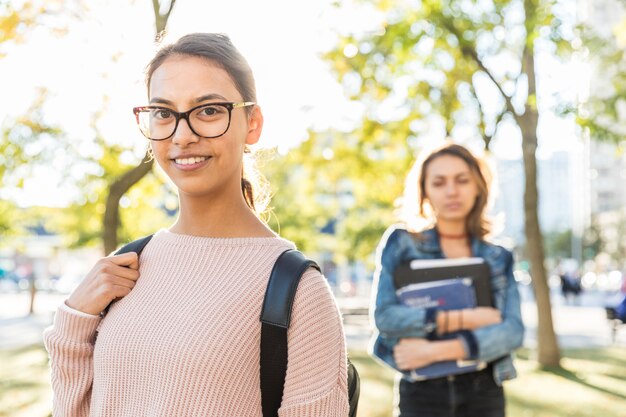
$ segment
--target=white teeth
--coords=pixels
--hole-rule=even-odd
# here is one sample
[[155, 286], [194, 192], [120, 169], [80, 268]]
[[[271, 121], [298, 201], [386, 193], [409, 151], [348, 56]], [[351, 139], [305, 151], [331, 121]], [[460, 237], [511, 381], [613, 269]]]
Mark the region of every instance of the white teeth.
[[198, 156], [195, 157], [185, 158], [174, 159], [176, 163], [182, 165], [188, 165], [201, 162], [208, 159], [208, 157]]

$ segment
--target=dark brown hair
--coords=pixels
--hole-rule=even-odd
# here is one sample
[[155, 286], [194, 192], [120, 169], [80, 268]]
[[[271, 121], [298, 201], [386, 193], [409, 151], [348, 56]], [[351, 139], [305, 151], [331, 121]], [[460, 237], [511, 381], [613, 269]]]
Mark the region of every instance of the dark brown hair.
[[[228, 73], [236, 88], [242, 96], [243, 101], [257, 102], [255, 82], [252, 71], [247, 61], [235, 47], [227, 35], [219, 33], [192, 33], [182, 37], [174, 43], [162, 46], [147, 66], [146, 71], [146, 84], [149, 92], [151, 78], [155, 70], [162, 65], [167, 58], [174, 56], [189, 56], [202, 58], [221, 68]], [[249, 154], [249, 158], [244, 158], [244, 172], [242, 172], [241, 185], [243, 195], [248, 206], [259, 215], [265, 208], [269, 200], [269, 194], [265, 180], [259, 172], [253, 167], [254, 161]], [[252, 112], [253, 106], [244, 108], [248, 115]], [[246, 146], [245, 153], [250, 154], [250, 149]]]
[[425, 189], [426, 173], [431, 162], [442, 156], [447, 155], [459, 158], [467, 164], [473, 177], [477, 184], [478, 192], [475, 203], [466, 219], [466, 230], [472, 236], [482, 239], [490, 233], [491, 224], [486, 215], [486, 210], [489, 199], [489, 182], [491, 178], [486, 165], [462, 145], [452, 143], [443, 146], [432, 151], [416, 161], [408, 175], [405, 187], [404, 205], [410, 206], [413, 201], [417, 205], [413, 210], [403, 207], [405, 213], [411, 213], [418, 216], [422, 219], [429, 220], [432, 225], [435, 220], [427, 201], [427, 197]]

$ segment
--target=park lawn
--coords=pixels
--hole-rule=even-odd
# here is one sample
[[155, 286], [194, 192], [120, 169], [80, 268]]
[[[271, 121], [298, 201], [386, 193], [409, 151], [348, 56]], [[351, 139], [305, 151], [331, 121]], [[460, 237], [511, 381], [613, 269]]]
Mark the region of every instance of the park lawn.
[[[626, 350], [621, 346], [612, 348], [564, 350], [562, 363], [564, 369], [540, 370], [532, 358], [532, 351], [523, 348], [518, 352], [516, 362], [520, 378], [506, 383], [507, 417], [624, 417], [626, 398]], [[23, 349], [0, 351], [0, 417], [49, 417], [51, 399], [47, 355], [41, 346], [31, 346]], [[351, 352], [350, 357], [361, 375], [361, 394], [358, 417], [391, 417], [394, 372], [380, 365], [363, 352]]]
[[[508, 417], [626, 417], [626, 350], [622, 347], [567, 350], [563, 352], [562, 369], [550, 370], [540, 370], [531, 356], [533, 352], [525, 348], [518, 351], [516, 361], [519, 377], [505, 384]], [[391, 417], [392, 413], [394, 373], [371, 359], [364, 352], [351, 352], [350, 356], [361, 375], [361, 394], [358, 417]]]
[[48, 361], [48, 355], [42, 346], [34, 345], [22, 349], [0, 350], [0, 417], [47, 417], [51, 415], [51, 401], [52, 397], [49, 380]]

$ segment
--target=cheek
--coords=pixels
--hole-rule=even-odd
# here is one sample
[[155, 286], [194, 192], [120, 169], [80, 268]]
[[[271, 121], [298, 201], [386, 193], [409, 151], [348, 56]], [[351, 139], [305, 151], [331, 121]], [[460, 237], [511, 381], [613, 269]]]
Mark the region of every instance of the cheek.
[[151, 141], [150, 146], [150, 151], [153, 157], [153, 159], [160, 163], [166, 159], [167, 151], [166, 144], [165, 144], [161, 142]]
[[477, 187], [472, 187], [468, 190], [467, 195], [467, 199], [469, 204], [473, 207], [476, 203], [478, 199], [480, 193]]

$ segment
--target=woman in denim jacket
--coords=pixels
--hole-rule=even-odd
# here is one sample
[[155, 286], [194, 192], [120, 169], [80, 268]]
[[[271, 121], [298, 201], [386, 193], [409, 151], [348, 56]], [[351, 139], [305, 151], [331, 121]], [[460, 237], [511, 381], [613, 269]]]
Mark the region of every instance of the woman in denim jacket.
[[[404, 223], [390, 226], [378, 246], [372, 309], [376, 330], [373, 341], [372, 355], [402, 373], [396, 388], [396, 415], [403, 417], [498, 417], [506, 415], [502, 382], [516, 376], [511, 353], [522, 345], [524, 328], [521, 317], [519, 293], [513, 275], [513, 256], [508, 250], [485, 241], [489, 228], [485, 215], [488, 198], [488, 184], [482, 163], [465, 148], [456, 144], [449, 144], [428, 154], [423, 161], [417, 161], [407, 178], [404, 196]], [[435, 308], [420, 309], [403, 305], [397, 298], [393, 278], [394, 269], [401, 263], [416, 259], [456, 258], [481, 256], [489, 266], [495, 308], [481, 307], [459, 310], [439, 311]], [[488, 364], [483, 370], [415, 382], [408, 371], [441, 361], [462, 359], [475, 360]], [[457, 331], [458, 338], [436, 341], [436, 336]], [[415, 220], [430, 221], [427, 227], [417, 227]]]

